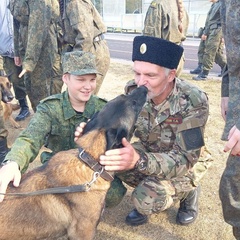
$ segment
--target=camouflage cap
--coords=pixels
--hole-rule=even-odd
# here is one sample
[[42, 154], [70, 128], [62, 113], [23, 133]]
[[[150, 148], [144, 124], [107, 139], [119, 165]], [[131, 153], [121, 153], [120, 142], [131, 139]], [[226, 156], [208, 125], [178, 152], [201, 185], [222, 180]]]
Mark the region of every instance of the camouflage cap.
[[73, 75], [79, 75], [94, 74], [98, 74], [103, 75], [97, 71], [95, 61], [95, 57], [92, 53], [88, 52], [80, 51], [74, 51], [72, 52], [67, 52], [63, 55], [62, 60], [63, 73], [69, 73]]

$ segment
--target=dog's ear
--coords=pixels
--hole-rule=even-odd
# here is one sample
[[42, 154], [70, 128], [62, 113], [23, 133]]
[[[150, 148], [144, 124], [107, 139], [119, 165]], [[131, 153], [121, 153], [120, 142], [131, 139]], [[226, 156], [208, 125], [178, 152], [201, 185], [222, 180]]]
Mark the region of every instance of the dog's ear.
[[124, 128], [119, 128], [117, 129], [110, 129], [106, 131], [107, 147], [107, 149], [106, 150], [118, 148], [121, 148], [122, 146], [122, 138], [127, 137], [127, 130]]
[[97, 124], [97, 117], [99, 112], [96, 112], [92, 117], [88, 123], [87, 121], [87, 123], [83, 130], [83, 134], [84, 134], [92, 130]]

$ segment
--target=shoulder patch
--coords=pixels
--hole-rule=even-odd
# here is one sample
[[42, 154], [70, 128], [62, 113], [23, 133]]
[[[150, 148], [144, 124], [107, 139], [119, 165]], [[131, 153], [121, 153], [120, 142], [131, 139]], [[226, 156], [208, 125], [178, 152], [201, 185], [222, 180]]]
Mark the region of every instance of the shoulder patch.
[[157, 2], [153, 1], [152, 1], [150, 6], [154, 8], [158, 7], [157, 6]]
[[187, 151], [191, 150], [195, 150], [201, 148], [203, 145], [204, 147], [204, 142], [202, 133], [200, 127], [196, 127], [198, 128], [194, 128], [186, 130], [185, 130], [181, 132], [185, 146], [185, 148]]
[[42, 103], [53, 100], [60, 99], [61, 98], [61, 94], [55, 94], [53, 95], [52, 95], [41, 100], [40, 103]]

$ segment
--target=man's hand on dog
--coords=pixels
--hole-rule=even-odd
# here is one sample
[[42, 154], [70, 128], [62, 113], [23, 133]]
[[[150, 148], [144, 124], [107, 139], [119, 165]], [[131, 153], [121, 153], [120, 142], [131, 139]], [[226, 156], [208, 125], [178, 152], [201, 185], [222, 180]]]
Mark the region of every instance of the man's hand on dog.
[[[21, 174], [17, 163], [12, 161], [13, 162], [10, 162], [0, 168], [0, 193], [4, 193], [5, 194], [9, 183], [12, 181], [14, 186], [17, 187], [19, 186], [21, 178]], [[0, 194], [0, 202], [2, 202], [4, 198], [4, 197], [5, 196]]]
[[[139, 155], [129, 142], [128, 142], [126, 138], [122, 139], [123, 148], [110, 150], [106, 151], [105, 154], [100, 156], [100, 163], [105, 166], [105, 170], [110, 171], [116, 171], [129, 170], [134, 168], [136, 164], [140, 157]], [[74, 140], [77, 141], [77, 140], [82, 134], [83, 130], [87, 123], [83, 122], [79, 124], [79, 125], [76, 129], [75, 133], [75, 137]]]

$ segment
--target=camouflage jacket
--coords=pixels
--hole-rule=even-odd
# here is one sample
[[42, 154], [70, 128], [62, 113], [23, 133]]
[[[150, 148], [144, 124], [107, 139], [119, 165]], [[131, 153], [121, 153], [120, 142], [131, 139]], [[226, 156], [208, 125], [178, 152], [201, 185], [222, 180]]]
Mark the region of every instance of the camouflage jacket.
[[203, 34], [208, 35], [210, 31], [219, 28], [217, 27], [221, 27], [221, 22], [220, 9], [221, 3], [218, 1], [212, 4], [210, 9], [207, 15], [206, 22], [205, 20], [205, 25]]
[[240, 83], [239, 85], [240, 73], [239, 69], [240, 63], [239, 39], [240, 31], [239, 25], [240, 17], [240, 2], [232, 0], [221, 0], [221, 15], [223, 35], [225, 43], [227, 60], [228, 73], [224, 76], [222, 84], [222, 92], [224, 87], [225, 95], [223, 92], [221, 97], [229, 97], [228, 108], [224, 130], [222, 137], [222, 140], [228, 141], [229, 132], [234, 125], [240, 130], [240, 107], [239, 103]]
[[25, 0], [10, 0], [10, 10], [13, 16], [14, 20], [14, 48], [15, 56], [21, 57], [23, 64], [23, 68], [31, 72], [35, 69], [36, 65], [40, 58], [44, 58], [45, 55], [54, 57], [58, 50], [57, 41], [57, 23], [59, 20], [59, 7], [58, 0], [43, 0], [39, 1]]
[[68, 0], [60, 0], [60, 6], [62, 1], [63, 3], [62, 18], [64, 32], [63, 35], [64, 42], [72, 45], [73, 50], [81, 50], [90, 52], [95, 53], [93, 42], [94, 38], [99, 35], [106, 32], [107, 29], [99, 13], [95, 7], [90, 0], [82, 0], [78, 1]]
[[48, 160], [52, 155], [60, 151], [71, 149], [76, 147], [74, 140], [74, 133], [76, 128], [80, 122], [85, 122], [92, 117], [94, 113], [102, 109], [102, 108], [106, 103], [106, 101], [93, 95], [87, 103], [83, 113], [78, 113], [72, 108], [67, 91], [60, 94], [53, 95], [41, 101], [37, 108], [37, 110], [26, 129], [22, 131], [12, 146], [11, 151], [7, 154], [6, 159], [10, 159], [15, 161], [19, 164], [21, 171], [25, 171], [28, 167], [29, 163], [33, 161], [37, 156], [42, 146], [44, 145], [52, 151], [53, 153], [43, 152], [41, 156], [41, 161], [44, 162]]
[[188, 29], [189, 21], [188, 15], [185, 8], [183, 14], [184, 14], [182, 22], [182, 28], [183, 26], [182, 33], [179, 29], [178, 8], [176, 1], [172, 1], [170, 5], [169, 0], [155, 0], [151, 2], [151, 3], [146, 14], [144, 25], [143, 34], [145, 35], [157, 37], [165, 39], [175, 43], [179, 44], [186, 39], [187, 29]]
[[208, 118], [209, 112], [209, 108], [207, 95], [197, 87], [185, 81], [175, 78], [175, 86], [172, 92], [166, 100], [162, 104], [155, 106], [150, 100], [146, 103], [137, 121], [135, 132], [135, 136], [140, 140], [132, 144], [138, 152], [145, 155], [147, 161], [146, 168], [138, 171], [146, 175], [156, 176], [161, 179], [165, 179], [178, 182], [183, 181], [184, 183], [186, 176], [189, 180], [193, 178], [193, 166], [197, 163], [200, 156], [200, 151], [204, 143], [204, 128]]

